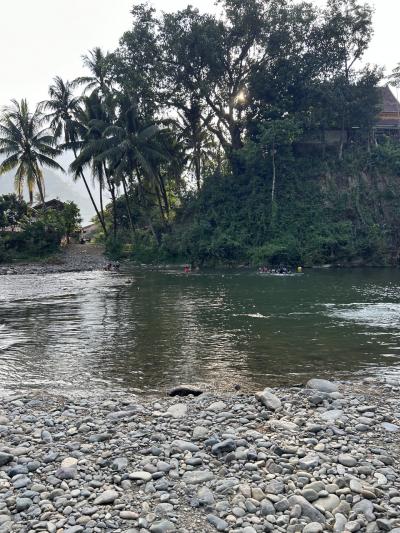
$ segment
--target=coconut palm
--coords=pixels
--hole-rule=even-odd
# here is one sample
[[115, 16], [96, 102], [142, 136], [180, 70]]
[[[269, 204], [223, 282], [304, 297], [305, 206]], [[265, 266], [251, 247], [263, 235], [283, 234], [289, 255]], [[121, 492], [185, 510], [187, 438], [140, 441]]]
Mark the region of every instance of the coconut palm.
[[114, 218], [113, 216], [114, 235], [116, 235], [116, 186], [111, 174], [105, 162], [97, 158], [101, 152], [101, 143], [106, 129], [112, 123], [113, 117], [113, 112], [111, 106], [104, 106], [104, 102], [97, 91], [93, 91], [90, 96], [84, 96], [82, 99], [82, 105], [76, 116], [79, 124], [79, 138], [71, 143], [76, 157], [70, 168], [75, 175], [82, 173], [84, 168], [89, 167], [92, 175], [99, 182], [100, 188], [100, 202], [103, 221], [105, 220], [104, 215], [102, 192], [103, 188], [107, 187], [112, 199]]
[[41, 102], [40, 107], [45, 113], [51, 127], [57, 139], [63, 136], [67, 144], [76, 138], [79, 124], [75, 118], [75, 115], [79, 108], [81, 98], [74, 95], [74, 91], [73, 84], [68, 81], [64, 81], [61, 77], [57, 76], [53, 79], [53, 83], [49, 88], [49, 99]]
[[107, 169], [107, 173], [114, 184], [122, 184], [132, 233], [134, 232], [134, 227], [128, 191], [136, 179], [141, 203], [145, 209], [145, 215], [150, 229], [157, 240], [158, 238], [149, 215], [148, 191], [152, 190], [157, 194], [158, 175], [156, 169], [159, 163], [169, 158], [158, 139], [163, 132], [156, 123], [143, 120], [139, 115], [134, 100], [122, 94], [115, 96], [113, 117], [103, 108], [106, 119], [92, 121], [92, 133], [97, 130], [97, 136], [92, 135], [81, 151], [77, 159], [72, 163], [71, 168], [76, 172], [82, 165], [102, 163]]
[[86, 85], [84, 92], [95, 91], [99, 93], [104, 97], [108, 95], [110, 91], [110, 86], [111, 84], [108, 64], [107, 60], [108, 56], [99, 47], [95, 47], [82, 57], [84, 66], [89, 70], [90, 75], [76, 78], [73, 82], [74, 86], [82, 85]]
[[[49, 88], [49, 99], [40, 103], [40, 107], [47, 113], [47, 118], [56, 138], [64, 137], [64, 147], [71, 149], [75, 157], [77, 157], [77, 142], [82, 129], [82, 125], [79, 121], [78, 117], [81, 113], [81, 106], [82, 98], [74, 96], [74, 83], [62, 80], [62, 78], [58, 76], [54, 78], [53, 83]], [[79, 172], [76, 176], [82, 179], [96, 214], [103, 228], [104, 233], [107, 234], [107, 230], [105, 225], [103, 212], [100, 213], [82, 168]], [[100, 187], [100, 199], [102, 195], [103, 184], [100, 179], [99, 185]]]
[[21, 102], [12, 99], [10, 106], [4, 108], [0, 120], [0, 155], [6, 156], [0, 165], [0, 174], [16, 169], [15, 178], [15, 185], [18, 196], [22, 197], [24, 185], [27, 185], [31, 204], [33, 200], [33, 194], [36, 186], [39, 192], [42, 203], [44, 204], [45, 198], [43, 172], [43, 167], [47, 167], [64, 172], [63, 168], [54, 160], [61, 152], [56, 143], [56, 139], [50, 128], [44, 126], [45, 119], [38, 106], [32, 113], [26, 100], [22, 98]]

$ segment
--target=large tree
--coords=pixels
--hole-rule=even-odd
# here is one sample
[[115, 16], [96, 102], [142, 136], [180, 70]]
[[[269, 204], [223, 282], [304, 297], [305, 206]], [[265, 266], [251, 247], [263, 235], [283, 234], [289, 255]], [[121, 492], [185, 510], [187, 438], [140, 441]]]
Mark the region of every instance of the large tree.
[[[41, 103], [41, 107], [45, 113], [51, 129], [53, 130], [56, 139], [62, 139], [63, 146], [71, 150], [76, 158], [77, 154], [79, 134], [82, 128], [78, 118], [81, 113], [81, 106], [82, 98], [75, 95], [75, 82], [64, 81], [60, 76], [54, 78], [53, 83], [49, 88], [49, 99]], [[105, 234], [107, 234], [103, 213], [100, 212], [92, 193], [87, 179], [82, 168], [76, 176], [82, 179], [94, 209]], [[100, 197], [102, 199], [103, 182], [99, 179]]]
[[20, 102], [12, 100], [11, 105], [5, 108], [0, 118], [0, 155], [6, 156], [0, 165], [0, 175], [16, 169], [15, 178], [15, 185], [18, 196], [22, 197], [24, 186], [27, 186], [31, 204], [33, 200], [33, 195], [36, 187], [38, 189], [42, 203], [45, 203], [45, 187], [43, 175], [43, 167], [64, 171], [55, 159], [61, 152], [56, 143], [56, 139], [53, 133], [48, 127], [44, 127], [44, 117], [39, 107], [32, 112], [29, 109], [28, 102], [24, 99]]

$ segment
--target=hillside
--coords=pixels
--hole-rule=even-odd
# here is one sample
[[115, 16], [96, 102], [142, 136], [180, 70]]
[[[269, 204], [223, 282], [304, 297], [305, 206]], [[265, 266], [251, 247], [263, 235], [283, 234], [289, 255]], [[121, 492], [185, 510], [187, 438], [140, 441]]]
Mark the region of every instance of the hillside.
[[170, 234], [164, 237], [164, 246], [169, 255], [189, 259], [195, 264], [214, 263], [234, 264], [243, 263], [257, 265], [301, 264], [307, 266], [327, 264], [347, 266], [369, 265], [378, 266], [399, 264], [400, 250], [399, 232], [400, 222], [400, 146], [388, 144], [366, 151], [348, 153], [342, 162], [317, 154], [299, 155], [288, 149], [276, 159], [277, 178], [275, 203], [271, 206], [271, 170], [262, 158], [255, 159], [252, 167], [239, 174], [214, 176], [206, 180], [200, 194], [184, 203]]

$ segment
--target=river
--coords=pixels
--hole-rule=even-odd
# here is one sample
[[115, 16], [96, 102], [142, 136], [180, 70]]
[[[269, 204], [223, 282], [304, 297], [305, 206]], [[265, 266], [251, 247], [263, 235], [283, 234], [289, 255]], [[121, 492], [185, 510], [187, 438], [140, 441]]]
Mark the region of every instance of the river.
[[400, 367], [400, 272], [388, 269], [313, 270], [299, 276], [279, 277], [240, 271], [212, 271], [186, 275], [176, 270], [152, 271], [138, 269], [119, 273], [94, 272], [0, 277], [0, 368], [1, 390], [3, 394], [20, 390], [39, 389], [70, 394], [100, 393], [124, 390], [150, 392], [181, 383], [203, 384], [209, 387], [228, 390], [238, 383], [246, 390], [255, 390], [261, 386], [300, 383], [311, 376], [348, 378], [355, 375], [398, 375]]

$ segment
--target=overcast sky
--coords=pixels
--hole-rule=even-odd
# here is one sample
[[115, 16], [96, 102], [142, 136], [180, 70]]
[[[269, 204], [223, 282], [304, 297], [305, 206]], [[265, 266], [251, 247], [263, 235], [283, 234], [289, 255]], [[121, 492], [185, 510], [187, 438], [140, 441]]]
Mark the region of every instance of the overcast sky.
[[[117, 46], [119, 38], [125, 30], [129, 29], [131, 21], [130, 10], [135, 0], [0, 0], [0, 16], [2, 23], [0, 34], [0, 67], [2, 72], [0, 82], [0, 105], [7, 104], [10, 99], [25, 97], [34, 104], [47, 96], [47, 87], [56, 74], [70, 80], [82, 74], [81, 57], [88, 49], [99, 46], [106, 50], [112, 50]], [[368, 62], [384, 64], [389, 72], [400, 60], [400, 52], [396, 42], [398, 38], [398, 23], [400, 15], [400, 0], [373, 0], [376, 12], [374, 18], [375, 36], [366, 58]], [[213, 9], [214, 0], [154, 0], [153, 5], [165, 11], [181, 9], [190, 3], [204, 10]], [[317, 4], [322, 4], [324, 0], [314, 0]]]

